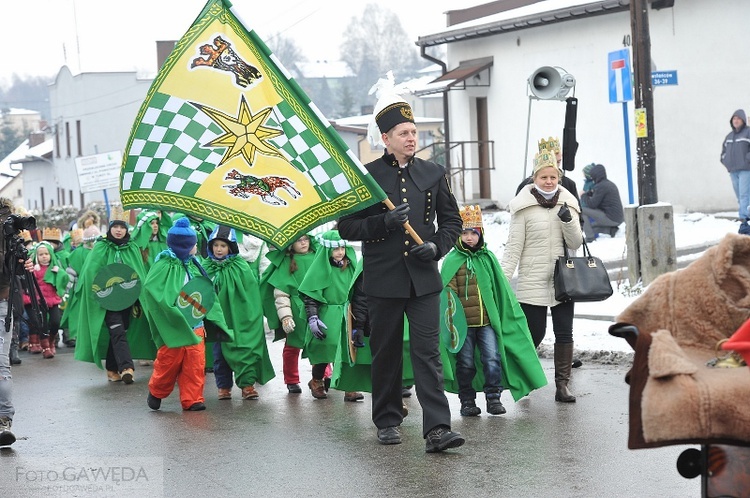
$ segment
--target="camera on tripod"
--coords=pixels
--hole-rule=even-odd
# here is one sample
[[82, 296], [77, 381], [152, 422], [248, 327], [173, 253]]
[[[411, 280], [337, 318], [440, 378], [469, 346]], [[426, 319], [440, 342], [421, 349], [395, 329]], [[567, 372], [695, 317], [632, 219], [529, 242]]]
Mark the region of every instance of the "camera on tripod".
[[25, 247], [24, 243], [19, 234], [21, 230], [32, 230], [36, 229], [36, 219], [32, 216], [20, 216], [16, 214], [10, 214], [3, 224], [3, 231], [6, 243], [6, 251], [9, 257], [14, 256], [15, 260], [22, 259], [24, 260], [28, 258], [28, 252]]

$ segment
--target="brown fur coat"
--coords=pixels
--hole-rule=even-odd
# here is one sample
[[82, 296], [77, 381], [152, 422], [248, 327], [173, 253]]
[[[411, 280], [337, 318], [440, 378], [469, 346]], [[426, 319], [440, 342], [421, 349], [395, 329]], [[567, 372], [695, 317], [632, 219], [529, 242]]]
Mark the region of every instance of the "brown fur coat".
[[660, 276], [648, 288], [646, 292], [617, 317], [617, 322], [635, 324], [640, 332], [637, 341], [628, 340], [636, 351], [633, 368], [629, 374], [631, 387], [630, 412], [630, 448], [636, 448], [671, 444], [725, 442], [732, 444], [750, 444], [750, 412], [747, 408], [747, 401], [750, 397], [750, 368], [713, 368], [706, 366], [707, 361], [717, 356], [716, 345], [719, 340], [730, 337], [750, 316], [750, 236], [728, 234], [718, 245], [711, 248], [686, 268]]

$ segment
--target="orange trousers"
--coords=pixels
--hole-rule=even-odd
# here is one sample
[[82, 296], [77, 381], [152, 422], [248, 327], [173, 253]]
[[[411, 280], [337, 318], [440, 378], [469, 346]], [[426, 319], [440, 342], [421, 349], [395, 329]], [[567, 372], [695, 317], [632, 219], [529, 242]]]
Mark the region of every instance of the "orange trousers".
[[[183, 409], [187, 409], [193, 404], [205, 401], [203, 394], [205, 379], [205, 343], [203, 339], [199, 344], [174, 348], [170, 348], [164, 345], [159, 348], [154, 363], [152, 375], [149, 382], [149, 389], [152, 395], [158, 398], [163, 399], [169, 396], [177, 383], [179, 387], [181, 405]], [[193, 331], [200, 337], [205, 339], [205, 330], [202, 326]]]

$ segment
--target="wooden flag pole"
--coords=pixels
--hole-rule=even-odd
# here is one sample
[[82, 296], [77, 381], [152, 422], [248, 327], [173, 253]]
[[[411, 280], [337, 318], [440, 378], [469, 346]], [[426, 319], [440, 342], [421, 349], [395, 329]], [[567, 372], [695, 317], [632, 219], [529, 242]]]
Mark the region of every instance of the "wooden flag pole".
[[[410, 225], [408, 221], [403, 224], [403, 225], [408, 232], [416, 243], [420, 245], [424, 243], [420, 236], [416, 232]], [[386, 206], [389, 210], [393, 210], [395, 207], [391, 200], [387, 198], [382, 201]]]

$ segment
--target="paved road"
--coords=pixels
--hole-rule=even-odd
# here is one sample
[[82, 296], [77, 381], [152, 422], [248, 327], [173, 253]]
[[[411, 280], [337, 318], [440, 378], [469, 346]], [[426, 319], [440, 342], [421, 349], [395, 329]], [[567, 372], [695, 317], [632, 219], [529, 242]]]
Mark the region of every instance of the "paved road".
[[[163, 402], [161, 412], [152, 412], [145, 404], [150, 367], [137, 367], [135, 384], [108, 383], [104, 373], [92, 365], [75, 361], [71, 349], [63, 349], [52, 361], [23, 353], [24, 364], [14, 369], [16, 415], [14, 430], [19, 439], [12, 447], [0, 450], [0, 497], [51, 496], [311, 496], [513, 496], [559, 496], [670, 497], [699, 496], [699, 481], [683, 479], [675, 470], [676, 458], [685, 447], [632, 451], [627, 449], [627, 386], [623, 381], [625, 367], [588, 364], [574, 371], [573, 391], [579, 396], [576, 404], [555, 403], [551, 384], [515, 404], [506, 392], [502, 399], [509, 411], [503, 416], [460, 417], [457, 396], [450, 395], [454, 429], [463, 433], [468, 441], [464, 447], [440, 454], [425, 454], [421, 430], [421, 413], [415, 397], [407, 400], [410, 412], [402, 427], [403, 445], [379, 446], [370, 419], [369, 394], [363, 403], [344, 403], [343, 394], [333, 390], [328, 400], [314, 400], [306, 390], [302, 395], [288, 395], [280, 377], [259, 388], [260, 400], [243, 402], [236, 387], [232, 401], [217, 401], [212, 374], [207, 378], [207, 411], [182, 412], [175, 394]], [[270, 346], [276, 367], [280, 372], [281, 344]], [[551, 360], [542, 360], [549, 380], [553, 376]], [[303, 367], [304, 379], [309, 378], [309, 366]]]

